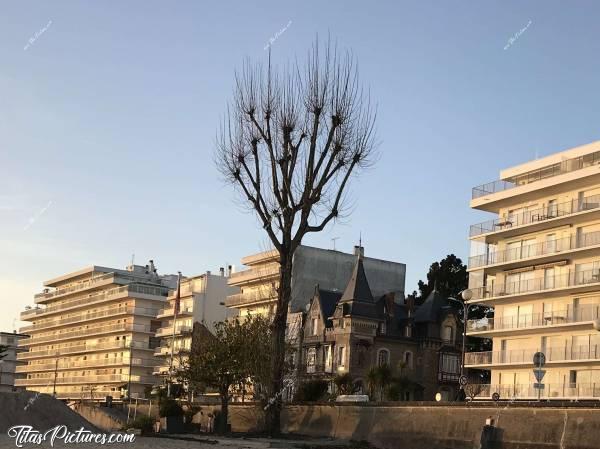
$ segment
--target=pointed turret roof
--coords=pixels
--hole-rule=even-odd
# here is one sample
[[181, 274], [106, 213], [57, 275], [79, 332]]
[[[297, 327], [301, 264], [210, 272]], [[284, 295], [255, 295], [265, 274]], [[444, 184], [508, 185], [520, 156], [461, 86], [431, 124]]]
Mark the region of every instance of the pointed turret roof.
[[442, 311], [444, 307], [448, 306], [448, 300], [441, 295], [437, 290], [437, 284], [435, 284], [434, 289], [428, 296], [421, 306], [418, 307], [414, 316], [414, 322], [436, 322], [439, 320]]
[[374, 302], [371, 290], [364, 270], [362, 258], [359, 256], [354, 267], [351, 277], [339, 302], [359, 301]]

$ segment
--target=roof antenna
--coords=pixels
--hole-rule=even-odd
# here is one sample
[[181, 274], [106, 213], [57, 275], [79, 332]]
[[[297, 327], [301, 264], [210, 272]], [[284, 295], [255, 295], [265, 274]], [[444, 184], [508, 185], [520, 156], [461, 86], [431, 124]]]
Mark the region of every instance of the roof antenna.
[[135, 265], [134, 264], [135, 254], [133, 251], [131, 259], [131, 266]]

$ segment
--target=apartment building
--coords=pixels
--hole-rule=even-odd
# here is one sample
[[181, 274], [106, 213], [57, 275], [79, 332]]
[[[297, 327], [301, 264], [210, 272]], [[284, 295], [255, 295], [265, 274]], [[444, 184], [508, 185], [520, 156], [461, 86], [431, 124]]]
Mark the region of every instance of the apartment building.
[[46, 281], [44, 291], [34, 296], [35, 307], [27, 307], [20, 319], [32, 323], [20, 329], [30, 337], [19, 341], [19, 347], [27, 351], [18, 354], [18, 360], [27, 363], [16, 370], [27, 377], [16, 380], [16, 385], [31, 390], [54, 395], [61, 399], [103, 399], [110, 395], [116, 400], [126, 397], [131, 384], [131, 397], [143, 396], [145, 388], [154, 384], [153, 370], [160, 360], [152, 356], [157, 345], [155, 334], [161, 323], [156, 317], [165, 304], [169, 288], [173, 288], [176, 276], [158, 276], [153, 260], [147, 266], [131, 265], [124, 270], [97, 266], [92, 266]]
[[[301, 245], [296, 251], [293, 259], [291, 312], [303, 311], [312, 298], [316, 284], [322, 289], [343, 291], [353, 270], [358, 252], [364, 253], [364, 247], [355, 246], [353, 254]], [[278, 251], [271, 250], [244, 257], [242, 263], [247, 269], [230, 274], [229, 285], [239, 288], [240, 292], [229, 296], [226, 300], [227, 307], [234, 309], [241, 316], [257, 313], [267, 315], [274, 312], [276, 301], [279, 272]], [[399, 299], [404, 296], [406, 264], [367, 257], [363, 257], [364, 268], [368, 276], [373, 294], [378, 295], [394, 291]]]
[[16, 389], [15, 384], [15, 379], [23, 378], [23, 374], [19, 374], [15, 373], [16, 367], [24, 363], [17, 360], [17, 353], [23, 349], [18, 348], [18, 341], [29, 336], [15, 332], [0, 332], [0, 346], [6, 347], [5, 351], [0, 353], [0, 392], [12, 391]]
[[[497, 391], [503, 399], [549, 398], [553, 399], [600, 398], [600, 142], [595, 142], [501, 171], [500, 180], [474, 188], [470, 207], [495, 214], [495, 218], [470, 226], [471, 254], [469, 261], [469, 287], [473, 294], [470, 302], [494, 307], [494, 317], [468, 321], [468, 335], [492, 338], [493, 351], [466, 354], [466, 367], [491, 370], [491, 385], [485, 386], [482, 394], [487, 397]], [[545, 353], [543, 388], [534, 388], [533, 357], [537, 351]]]
[[160, 359], [160, 364], [155, 367], [154, 375], [168, 376], [170, 367], [176, 368], [185, 362], [185, 354], [191, 347], [193, 325], [197, 322], [205, 325], [208, 330], [213, 331], [215, 323], [226, 319], [228, 310], [225, 306], [225, 300], [228, 295], [236, 293], [239, 289], [228, 285], [228, 278], [223, 267], [218, 275], [213, 274], [209, 271], [201, 275], [190, 277], [182, 277], [179, 292], [179, 308], [175, 316], [175, 305], [177, 297], [177, 288], [170, 290], [165, 306], [158, 316], [162, 326], [156, 331], [156, 338], [160, 340], [160, 345], [155, 350], [154, 355]]

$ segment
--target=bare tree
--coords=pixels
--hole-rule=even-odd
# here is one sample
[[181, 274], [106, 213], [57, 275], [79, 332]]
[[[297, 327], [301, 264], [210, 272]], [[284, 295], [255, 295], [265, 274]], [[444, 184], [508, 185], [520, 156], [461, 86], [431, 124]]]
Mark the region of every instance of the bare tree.
[[[291, 291], [293, 255], [307, 233], [321, 232], [331, 221], [341, 218], [347, 209], [347, 188], [351, 176], [372, 163], [376, 145], [375, 126], [376, 115], [371, 105], [369, 96], [360, 86], [355, 58], [348, 52], [340, 52], [329, 41], [322, 50], [317, 39], [310, 50], [304, 66], [297, 62], [282, 70], [272, 69], [270, 52], [267, 66], [246, 62], [235, 78], [234, 97], [223, 120], [217, 139], [216, 163], [223, 176], [238, 190], [245, 205], [256, 214], [270, 241], [279, 254], [280, 271], [275, 314], [273, 320], [273, 352], [271, 394], [277, 394], [283, 387], [286, 318]], [[271, 433], [279, 433], [280, 402], [268, 409], [268, 428]]]

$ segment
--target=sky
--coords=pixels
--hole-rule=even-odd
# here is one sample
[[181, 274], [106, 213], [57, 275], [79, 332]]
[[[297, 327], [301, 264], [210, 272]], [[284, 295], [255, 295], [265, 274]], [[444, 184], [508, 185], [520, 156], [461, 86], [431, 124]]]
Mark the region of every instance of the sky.
[[492, 218], [487, 213], [469, 210], [471, 187], [497, 179], [500, 169], [600, 139], [600, 57], [599, 3], [591, 1], [455, 1], [311, 1], [125, 2], [25, 1], [0, 1], [0, 321], [0, 330], [12, 330], [20, 313], [47, 279], [94, 264], [122, 268], [133, 260], [142, 265], [153, 258], [160, 273], [194, 275], [230, 264], [240, 267], [241, 257], [266, 248], [267, 239], [253, 215], [240, 208], [233, 190], [222, 181], [213, 163], [216, 131], [232, 92], [234, 71], [246, 59], [265, 62], [270, 38], [273, 61], [279, 65], [304, 56], [316, 36], [330, 36], [357, 57], [361, 81], [378, 105], [379, 162], [352, 183], [353, 213], [346, 220], [304, 240], [305, 244], [350, 251], [361, 235], [367, 256], [407, 263], [407, 292], [412, 292], [432, 262], [452, 253], [467, 260], [469, 225]]

